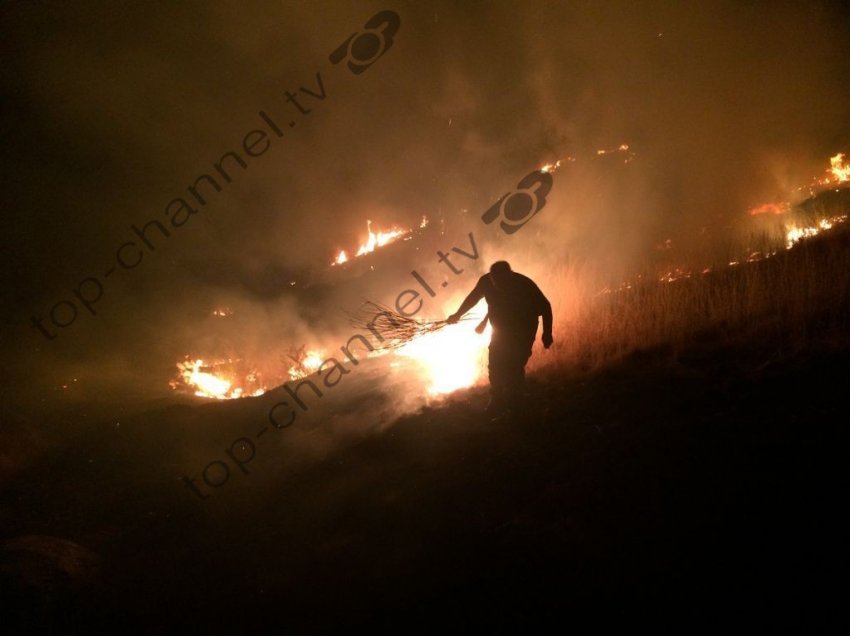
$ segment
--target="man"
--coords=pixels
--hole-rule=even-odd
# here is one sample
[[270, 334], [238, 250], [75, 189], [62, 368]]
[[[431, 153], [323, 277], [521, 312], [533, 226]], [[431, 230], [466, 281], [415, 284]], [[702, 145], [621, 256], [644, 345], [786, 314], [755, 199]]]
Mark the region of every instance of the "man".
[[492, 264], [489, 274], [482, 276], [456, 312], [447, 318], [449, 323], [455, 323], [483, 298], [488, 302], [488, 316], [493, 328], [489, 350], [489, 375], [492, 397], [487, 410], [491, 413], [503, 412], [522, 394], [525, 384], [525, 366], [530, 356], [538, 325], [538, 317], [543, 316], [542, 343], [547, 350], [552, 344], [552, 312], [550, 303], [538, 287], [530, 278], [512, 271], [507, 261], [499, 261]]

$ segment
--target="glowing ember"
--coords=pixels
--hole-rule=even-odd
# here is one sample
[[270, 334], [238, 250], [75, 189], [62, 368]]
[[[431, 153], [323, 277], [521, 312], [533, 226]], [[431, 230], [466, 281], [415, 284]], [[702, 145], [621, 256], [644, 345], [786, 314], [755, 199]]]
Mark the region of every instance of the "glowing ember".
[[679, 280], [691, 278], [691, 272], [692, 271], [677, 267], [662, 275], [659, 279], [660, 282], [671, 283]]
[[491, 328], [489, 323], [482, 334], [476, 334], [469, 323], [463, 322], [417, 338], [397, 351], [398, 355], [412, 359], [421, 366], [428, 385], [428, 392], [432, 395], [446, 394], [457, 390], [475, 385], [484, 375], [486, 369], [487, 349], [489, 343]]
[[178, 371], [178, 378], [170, 383], [173, 389], [189, 389], [197, 396], [218, 399], [234, 399], [244, 397], [263, 395], [266, 391], [265, 387], [260, 386], [256, 373], [252, 372], [245, 374], [243, 382], [237, 382], [237, 374], [233, 368], [233, 361], [229, 360], [207, 364], [201, 359], [187, 359], [176, 364]]
[[561, 167], [561, 160], [557, 160], [554, 164], [547, 164], [541, 167], [539, 171], [546, 173], [552, 173]]
[[632, 284], [628, 281], [623, 281], [618, 287], [612, 288], [606, 285], [599, 291], [594, 295], [597, 297], [601, 295], [609, 295], [627, 291], [632, 289]]
[[342, 264], [347, 262], [348, 261], [348, 257], [345, 251], [343, 250], [342, 249], [334, 262], [334, 264]]
[[628, 163], [632, 161], [636, 156], [634, 152], [630, 151], [630, 148], [628, 144], [622, 144], [616, 148], [612, 149], [602, 149], [595, 151], [598, 156], [614, 154], [620, 153], [625, 155], [624, 163]]

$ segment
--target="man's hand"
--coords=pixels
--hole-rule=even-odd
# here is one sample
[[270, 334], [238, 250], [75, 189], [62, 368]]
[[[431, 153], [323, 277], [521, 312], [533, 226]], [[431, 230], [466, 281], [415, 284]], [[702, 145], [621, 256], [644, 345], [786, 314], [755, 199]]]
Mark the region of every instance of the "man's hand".
[[459, 313], [454, 313], [447, 317], [446, 322], [449, 324], [455, 324], [459, 321], [460, 317]]
[[542, 336], [542, 342], [544, 346], [545, 349], [549, 349], [553, 343], [553, 338], [551, 333], [544, 333]]

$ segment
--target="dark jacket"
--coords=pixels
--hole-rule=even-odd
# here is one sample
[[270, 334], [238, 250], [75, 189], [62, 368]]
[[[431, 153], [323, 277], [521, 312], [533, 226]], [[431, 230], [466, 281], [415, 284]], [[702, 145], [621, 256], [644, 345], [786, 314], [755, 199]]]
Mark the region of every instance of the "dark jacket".
[[515, 272], [511, 272], [506, 284], [497, 287], [489, 274], [481, 277], [472, 291], [464, 301], [458, 313], [463, 314], [484, 298], [488, 304], [488, 313], [494, 332], [513, 333], [534, 337], [537, 330], [538, 317], [543, 316], [543, 333], [552, 332], [552, 312], [550, 303], [538, 287], [530, 278]]

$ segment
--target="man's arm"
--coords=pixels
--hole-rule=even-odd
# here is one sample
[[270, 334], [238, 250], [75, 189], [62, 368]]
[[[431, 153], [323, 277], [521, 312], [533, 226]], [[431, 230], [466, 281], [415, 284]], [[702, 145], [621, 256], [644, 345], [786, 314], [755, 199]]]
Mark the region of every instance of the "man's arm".
[[536, 284], [532, 283], [537, 296], [538, 310], [538, 315], [542, 316], [543, 327], [541, 339], [545, 348], [548, 349], [553, 343], [552, 329], [553, 327], [553, 317], [551, 305], [549, 301]]
[[476, 305], [484, 295], [481, 281], [480, 279], [474, 288], [463, 301], [458, 310], [447, 318], [447, 323], [452, 324], [457, 323], [461, 317]]
[[553, 325], [553, 318], [551, 304], [544, 296], [544, 302], [541, 314], [542, 316], [543, 327], [542, 340], [544, 348], [548, 349], [553, 343], [552, 329]]

